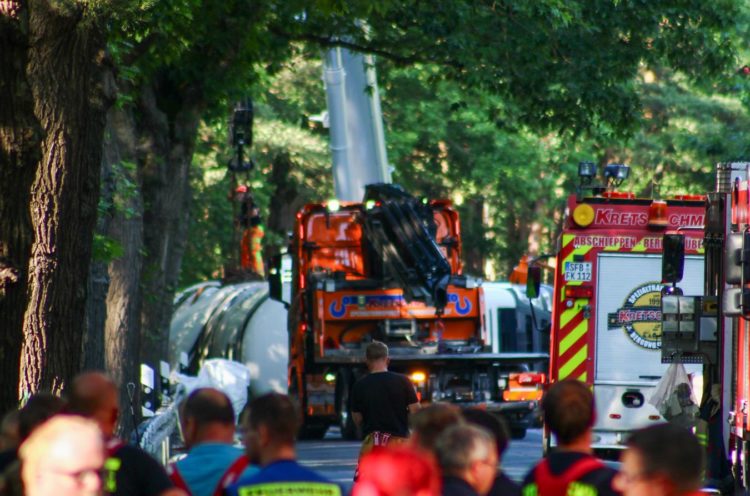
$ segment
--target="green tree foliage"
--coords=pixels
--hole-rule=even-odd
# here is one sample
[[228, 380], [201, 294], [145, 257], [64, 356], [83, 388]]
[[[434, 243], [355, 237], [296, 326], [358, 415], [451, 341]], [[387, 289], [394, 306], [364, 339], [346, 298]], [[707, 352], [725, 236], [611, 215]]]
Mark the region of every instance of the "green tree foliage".
[[548, 233], [554, 231], [555, 216], [539, 211], [538, 205], [548, 205], [551, 212], [558, 208], [570, 186], [566, 164], [575, 161], [580, 148], [574, 139], [563, 139], [555, 133], [539, 134], [520, 124], [516, 108], [496, 96], [480, 90], [469, 91], [454, 82], [435, 79], [440, 68], [429, 66], [409, 69], [386, 70], [382, 71], [385, 119], [387, 123], [390, 159], [395, 165], [397, 180], [419, 194], [451, 197], [459, 206], [463, 219], [463, 231], [469, 266], [476, 273], [484, 272], [487, 260], [496, 268], [489, 272], [507, 273], [519, 256], [528, 250], [528, 238], [532, 224], [539, 221]]
[[[575, 191], [578, 161], [593, 160], [601, 165], [610, 162], [623, 162], [632, 166], [631, 178], [621, 188], [645, 197], [691, 193], [705, 193], [713, 188], [715, 162], [740, 159], [748, 156], [748, 115], [738, 92], [719, 94], [692, 83], [684, 74], [663, 67], [648, 69], [644, 64], [632, 82], [644, 107], [631, 138], [614, 136], [609, 126], [600, 126], [577, 138], [567, 133], [541, 132], [523, 125], [516, 108], [499, 97], [481, 90], [471, 91], [436, 76], [440, 69], [433, 64], [398, 70], [384, 63], [380, 74], [390, 159], [396, 170], [395, 179], [419, 194], [450, 197], [461, 202], [466, 246], [481, 247], [478, 257], [494, 266], [496, 275], [507, 275], [520, 256], [530, 250], [531, 227], [538, 223], [538, 252], [554, 252], [566, 198]], [[485, 208], [483, 217], [470, 211], [479, 203]]]
[[632, 164], [634, 173], [627, 186], [631, 190], [640, 195], [655, 196], [685, 193], [702, 194], [713, 189], [715, 181], [714, 166], [716, 162], [742, 160], [749, 156], [750, 116], [736, 93], [707, 93], [689, 84], [680, 74], [663, 68], [655, 70], [644, 70], [638, 80], [639, 89], [644, 103], [640, 129], [630, 140], [598, 146], [602, 158]]
[[[705, 192], [712, 187], [714, 162], [745, 156], [747, 116], [738, 98], [725, 95], [709, 95], [689, 84], [685, 77], [668, 70], [642, 70], [634, 83], [645, 106], [640, 129], [629, 141], [612, 137], [607, 130], [577, 138], [555, 132], [541, 133], [521, 124], [515, 108], [501, 98], [480, 90], [468, 91], [455, 82], [441, 79], [437, 65], [421, 65], [403, 70], [381, 62], [379, 75], [389, 157], [395, 169], [394, 179], [418, 195], [453, 198], [460, 206], [468, 266], [482, 273], [488, 261], [495, 276], [506, 276], [522, 254], [528, 253], [532, 225], [538, 224], [538, 252], [553, 252], [567, 196], [575, 191], [577, 164], [580, 160], [619, 161], [632, 165], [633, 175], [623, 188], [644, 196]], [[299, 124], [307, 122], [306, 116], [320, 112], [323, 101], [319, 63], [298, 61], [269, 81], [269, 89], [258, 108], [262, 117], [256, 125], [254, 191], [265, 212], [272, 190], [265, 178], [270, 176], [274, 155], [290, 149], [300, 161], [291, 182], [307, 179], [310, 202], [330, 196], [330, 181], [325, 188], [316, 188], [315, 177], [331, 181], [324, 136]], [[202, 240], [191, 244], [187, 257], [204, 257], [201, 278], [215, 272], [228, 255], [228, 249], [212, 250], [199, 248], [205, 239], [222, 239], [231, 246], [230, 206], [226, 199], [227, 179], [212, 192], [196, 184], [196, 197], [214, 199], [220, 216], [201, 227], [211, 205], [196, 202], [190, 240]], [[185, 265], [183, 282], [194, 281], [193, 261]], [[211, 159], [222, 176], [226, 157]], [[317, 148], [298, 148], [305, 139], [318, 141]], [[222, 229], [224, 238], [203, 235], [213, 229]], [[277, 138], [276, 147], [266, 144], [267, 137]], [[203, 166], [205, 159], [201, 152], [196, 163]], [[217, 127], [215, 133], [223, 138], [226, 131]], [[227, 146], [219, 143], [218, 148], [226, 152]]]
[[[495, 2], [455, 1], [419, 2], [263, 1], [250, 5], [240, 0], [211, 4], [195, 0], [142, 4], [140, 16], [132, 16], [119, 29], [115, 44], [118, 60], [135, 82], [158, 80], [163, 93], [159, 106], [169, 118], [191, 103], [210, 121], [225, 112], [228, 103], [253, 87], [255, 95], [299, 48], [289, 41], [305, 40], [309, 51], [339, 43], [366, 49], [404, 68], [417, 63], [423, 92], [431, 92], [430, 85], [442, 85], [442, 106], [449, 105], [451, 118], [436, 112], [437, 121], [407, 100], [393, 100], [411, 111], [411, 121], [392, 125], [389, 134], [400, 180], [429, 193], [456, 193], [466, 199], [465, 217], [478, 228], [466, 231], [471, 244], [510, 260], [527, 244], [527, 229], [538, 217], [539, 204], [552, 202], [557, 209], [568, 178], [558, 172], [579, 151], [580, 141], [536, 134], [558, 129], [570, 136], [586, 131], [626, 134], [636, 129], [640, 113], [640, 94], [634, 79], [642, 62], [674, 66], [696, 81], [728, 64], [732, 53], [726, 31], [737, 11], [736, 1], [724, 0], [710, 4], [698, 1], [670, 2], [587, 1]], [[280, 120], [293, 126], [320, 110], [303, 91], [320, 84], [318, 70], [300, 87], [275, 78], [266, 99]], [[528, 178], [530, 163], [539, 164], [531, 175], [543, 189], [519, 185], [517, 178]], [[484, 206], [495, 212], [483, 235]], [[436, 174], [420, 173], [420, 167], [442, 172], [440, 181]], [[409, 137], [416, 134], [417, 146], [407, 151]], [[556, 221], [555, 215], [542, 217], [547, 225]], [[223, 253], [215, 248], [205, 253]]]
[[[747, 116], [741, 102], [743, 77], [727, 66], [710, 82], [710, 72], [680, 71], [663, 65], [674, 60], [674, 49], [648, 47], [625, 73], [618, 73], [626, 92], [616, 97], [630, 101], [627, 120], [610, 113], [612, 101], [591, 107], [581, 99], [570, 112], [587, 112], [581, 126], [547, 125], [555, 119], [549, 111], [543, 119], [528, 119], [529, 103], [524, 95], [508, 95], [496, 86], [469, 86], [467, 77], [454, 73], [453, 64], [419, 63], [407, 67], [391, 52], [377, 59], [389, 157], [395, 169], [395, 179], [417, 195], [454, 198], [461, 211], [468, 267], [479, 273], [491, 268], [489, 275], [506, 276], [521, 255], [527, 252], [554, 252], [567, 195], [575, 191], [577, 162], [590, 159], [602, 164], [617, 160], [633, 165], [632, 179], [623, 187], [642, 195], [701, 193], [712, 188], [713, 162], [745, 156]], [[320, 67], [298, 59], [283, 75], [270, 79], [264, 108], [274, 110], [258, 129], [279, 119], [293, 126], [306, 123], [304, 117], [320, 112], [322, 103]], [[725, 38], [716, 35], [713, 53], [699, 56], [713, 59], [714, 67], [727, 63]], [[475, 61], [473, 52], [459, 50], [468, 60]], [[720, 13], [713, 20], [718, 24], [728, 22]], [[549, 104], [552, 100], [545, 97], [531, 105]], [[627, 22], [635, 22], [637, 14], [630, 12]], [[593, 60], [582, 65], [585, 74], [589, 64], [601, 63]], [[413, 54], [413, 60], [435, 58]], [[691, 26], [706, 28], [705, 20]], [[673, 66], [684, 69], [679, 60]], [[678, 36], [671, 31], [663, 36]]]
[[[283, 35], [330, 44], [339, 34], [354, 46], [363, 47], [403, 65], [426, 61], [441, 67], [441, 74], [458, 82], [465, 88], [481, 88], [517, 105], [520, 121], [531, 126], [578, 132], [604, 124], [619, 132], [633, 130], [639, 116], [639, 94], [633, 82], [641, 62], [674, 67], [695, 80], [703, 80], [725, 68], [733, 56], [730, 32], [739, 10], [739, 2], [728, 0], [713, 2], [660, 0], [647, 2], [610, 0], [474, 1], [439, 0], [431, 2], [332, 2], [334, 13], [308, 8], [297, 16], [303, 22], [271, 27]], [[366, 33], [351, 23], [352, 16], [366, 20]], [[306, 2], [289, 2], [284, 9], [303, 9]]]

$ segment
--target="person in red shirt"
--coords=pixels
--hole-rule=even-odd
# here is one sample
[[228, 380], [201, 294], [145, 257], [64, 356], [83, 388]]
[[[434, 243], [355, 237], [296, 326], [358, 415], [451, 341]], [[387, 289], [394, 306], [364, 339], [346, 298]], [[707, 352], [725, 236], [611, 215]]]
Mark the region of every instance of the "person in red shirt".
[[391, 447], [377, 447], [363, 457], [360, 466], [359, 477], [352, 490], [352, 496], [402, 496], [407, 494], [414, 496], [438, 496], [441, 491], [441, 484], [440, 473], [435, 461], [429, 454], [406, 445]]

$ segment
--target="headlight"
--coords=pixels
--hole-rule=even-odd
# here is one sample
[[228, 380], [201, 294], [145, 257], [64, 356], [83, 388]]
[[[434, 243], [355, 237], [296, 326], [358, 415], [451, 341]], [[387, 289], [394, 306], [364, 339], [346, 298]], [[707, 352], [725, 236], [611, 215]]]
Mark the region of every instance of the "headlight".
[[499, 378], [498, 381], [498, 388], [502, 390], [506, 388], [508, 383], [508, 382], [507, 378]]
[[411, 380], [416, 383], [421, 383], [425, 381], [426, 379], [426, 375], [425, 373], [420, 371], [415, 371], [417, 372], [413, 372], [410, 376]]

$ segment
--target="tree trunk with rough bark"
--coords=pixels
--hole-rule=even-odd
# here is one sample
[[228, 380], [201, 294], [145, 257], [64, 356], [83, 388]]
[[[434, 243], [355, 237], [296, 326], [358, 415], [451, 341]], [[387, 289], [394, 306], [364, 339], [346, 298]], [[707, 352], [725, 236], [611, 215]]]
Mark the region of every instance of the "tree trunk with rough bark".
[[533, 206], [532, 215], [528, 220], [529, 229], [528, 236], [528, 248], [527, 253], [533, 257], [540, 255], [543, 247], [544, 237], [545, 231], [543, 223], [538, 219], [542, 219], [546, 213], [546, 209], [547, 205], [545, 200], [541, 198], [535, 201]]
[[[186, 241], [189, 216], [190, 193], [189, 174], [200, 117], [202, 102], [199, 96], [189, 88], [177, 89], [163, 80], [144, 88], [139, 104], [139, 128], [141, 132], [141, 142], [148, 144], [143, 161], [140, 165], [144, 208], [144, 242], [145, 254], [142, 279], [143, 301], [141, 317], [142, 331], [141, 347], [143, 360], [150, 364], [158, 375], [158, 362], [168, 357], [168, 340], [173, 300], [179, 279], [179, 274]], [[164, 111], [165, 108], [178, 109], [172, 113]]]
[[[106, 258], [109, 254], [103, 243], [99, 248], [103, 251], [99, 255], [102, 259], [96, 259], [96, 248], [92, 256], [87, 287], [86, 315], [81, 362], [81, 370], [105, 370], [105, 344], [104, 329], [107, 316], [107, 294], [109, 287], [108, 262]], [[113, 181], [112, 165], [117, 159], [112, 157], [113, 146], [109, 146], [111, 133], [108, 113], [101, 171], [99, 210], [95, 231], [95, 236], [106, 237], [112, 220], [112, 208], [101, 208], [113, 205], [114, 186]]]
[[523, 213], [519, 214], [511, 205], [507, 205], [506, 208], [504, 233], [506, 246], [505, 255], [505, 267], [502, 268], [501, 277], [508, 277], [512, 272], [514, 267], [519, 261], [521, 256], [526, 253], [526, 245], [529, 233], [528, 227], [525, 223]]
[[[483, 197], [473, 197], [468, 199], [461, 209], [461, 222], [462, 226], [471, 226], [471, 229], [462, 228], [462, 243], [464, 267], [464, 273], [476, 276], [484, 276], [486, 254], [485, 252], [487, 244], [485, 240], [484, 201]], [[473, 237], [468, 237], [466, 233], [472, 233]]]
[[33, 237], [32, 224], [28, 206], [31, 192], [31, 187], [41, 156], [41, 144], [42, 130], [34, 114], [33, 96], [26, 71], [28, 60], [28, 34], [24, 27], [27, 17], [27, 11], [0, 12], [0, 318], [3, 328], [0, 338], [0, 413], [17, 406], [20, 359], [23, 336], [23, 318], [27, 300], [27, 269]]
[[32, 186], [31, 209], [34, 236], [29, 267], [29, 298], [24, 320], [24, 341], [22, 349], [20, 393], [24, 396], [40, 390], [59, 392], [79, 370], [88, 272], [94, 226], [96, 221], [103, 134], [106, 111], [111, 93], [104, 64], [105, 36], [99, 20], [87, 14], [85, 6], [52, 4], [44, 0], [29, 1], [29, 51], [27, 72], [34, 99], [34, 112], [44, 131], [41, 162]]
[[[108, 236], [119, 243], [122, 249], [121, 254], [109, 263], [109, 290], [106, 296], [107, 315], [104, 327], [106, 369], [120, 388], [121, 415], [120, 420], [120, 434], [126, 437], [134, 427], [134, 418], [129, 412], [130, 401], [127, 384], [135, 384], [134, 412], [140, 415], [139, 396], [140, 331], [141, 293], [140, 282], [142, 262], [141, 249], [143, 245], [143, 208], [136, 165], [138, 157], [135, 122], [130, 109], [112, 109], [108, 116], [108, 138], [105, 144], [105, 154], [115, 170], [116, 192], [113, 199], [113, 217], [109, 225]], [[126, 183], [132, 187], [123, 187]]]
[[[271, 232], [276, 232], [282, 239], [287, 240], [287, 233], [293, 231], [295, 215], [306, 203], [299, 186], [289, 179], [295, 166], [287, 152], [273, 157], [270, 181], [275, 191], [271, 197], [267, 215], [266, 228]], [[278, 253], [276, 246], [269, 250], [264, 246], [265, 257], [271, 257]]]
[[104, 353], [105, 349], [104, 338], [104, 324], [107, 316], [106, 297], [109, 285], [109, 280], [106, 262], [92, 260], [87, 283], [87, 295], [85, 313], [85, 324], [82, 347], [82, 352], [80, 366], [82, 370], [105, 370]]

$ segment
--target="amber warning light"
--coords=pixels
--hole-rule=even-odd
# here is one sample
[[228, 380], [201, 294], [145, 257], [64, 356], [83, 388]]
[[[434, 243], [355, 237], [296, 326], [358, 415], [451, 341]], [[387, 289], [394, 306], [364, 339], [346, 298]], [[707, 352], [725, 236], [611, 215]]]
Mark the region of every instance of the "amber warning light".
[[649, 227], [660, 228], [664, 228], [668, 226], [667, 211], [667, 203], [662, 200], [654, 200], [649, 207], [648, 214], [648, 223]]
[[573, 212], [573, 222], [580, 227], [586, 227], [590, 225], [594, 220], [595, 214], [594, 210], [592, 206], [588, 204], [583, 203], [576, 206]]

